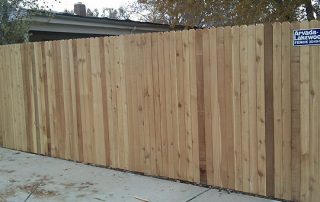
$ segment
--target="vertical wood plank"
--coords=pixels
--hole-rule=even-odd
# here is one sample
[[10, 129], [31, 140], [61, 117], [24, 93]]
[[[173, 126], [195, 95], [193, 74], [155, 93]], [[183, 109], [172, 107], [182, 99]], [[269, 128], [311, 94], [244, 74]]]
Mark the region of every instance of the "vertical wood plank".
[[170, 155], [174, 153], [174, 143], [173, 124], [172, 126], [173, 119], [172, 114], [173, 110], [172, 99], [171, 87], [172, 83], [171, 80], [170, 51], [170, 33], [166, 32], [165, 34], [164, 32], [164, 62], [165, 86], [166, 92], [165, 96], [166, 110], [167, 108], [166, 115], [166, 122], [167, 130], [166, 130], [168, 145], [168, 177], [173, 178], [174, 178], [174, 166], [175, 162], [174, 159], [174, 155]]
[[[309, 106], [310, 116], [310, 170], [309, 178], [310, 180], [309, 184], [310, 196], [310, 201], [315, 201], [319, 200], [320, 195], [319, 190], [320, 192], [319, 170], [320, 172], [319, 165], [319, 122], [320, 124], [319, 117], [320, 117], [319, 113], [320, 109], [319, 94], [319, 89], [320, 85], [319, 80], [320, 80], [319, 73], [320, 73], [319, 66], [319, 46], [311, 46], [310, 49], [310, 89], [309, 96], [310, 102]], [[319, 28], [319, 22], [313, 19], [310, 23], [310, 28]]]
[[[300, 190], [301, 188], [300, 197], [300, 201], [310, 201], [310, 195], [311, 195], [309, 187], [310, 179], [310, 120], [310, 110], [309, 106], [310, 102], [310, 46], [304, 46], [300, 48], [300, 109], [301, 117], [300, 122], [301, 134], [300, 138], [301, 146], [301, 173]], [[301, 23], [300, 29], [309, 29], [309, 22], [305, 21]]]
[[241, 125], [242, 147], [242, 163], [243, 163], [242, 167], [243, 171], [243, 191], [248, 192], [250, 191], [250, 171], [249, 140], [249, 109], [248, 94], [249, 90], [248, 77], [248, 30], [247, 26], [241, 26], [240, 29], [240, 69], [241, 91]]
[[264, 24], [264, 65], [265, 97], [265, 129], [266, 151], [266, 196], [274, 196], [274, 129], [273, 98], [273, 28], [272, 24]]
[[[199, 158], [200, 178], [200, 182], [202, 183], [206, 183], [207, 181], [206, 164], [206, 155], [205, 134], [205, 119], [204, 98], [204, 85], [203, 64], [203, 43], [196, 43], [195, 47], [196, 61], [196, 70], [197, 92], [197, 100], [198, 122], [198, 132], [199, 154]], [[196, 40], [200, 42], [203, 41], [202, 31], [200, 30], [196, 30], [195, 34]]]
[[211, 127], [212, 133], [212, 147], [213, 157], [212, 161], [213, 165], [213, 183], [218, 186], [222, 186], [221, 175], [220, 177], [221, 151], [221, 138], [220, 115], [220, 109], [218, 95], [218, 70], [217, 53], [219, 49], [217, 47], [217, 28], [213, 28], [209, 30], [210, 46], [210, 56], [211, 80], [211, 84], [210, 82], [212, 92], [211, 93], [211, 97], [212, 119], [212, 123]]
[[43, 61], [44, 53], [43, 55], [44, 51], [42, 48], [42, 44], [40, 43], [36, 43], [35, 45], [34, 43], [35, 59], [35, 77], [37, 84], [37, 102], [38, 114], [39, 120], [38, 118], [39, 123], [38, 128], [39, 126], [39, 133], [40, 149], [39, 153], [44, 155], [48, 155], [47, 130], [46, 119], [47, 119], [45, 111], [46, 106], [45, 105], [45, 74], [44, 76], [45, 61]]
[[179, 161], [180, 179], [186, 179], [187, 173], [186, 151], [186, 130], [185, 119], [184, 119], [186, 107], [184, 100], [184, 80], [183, 75], [184, 77], [184, 72], [186, 68], [184, 60], [185, 58], [184, 51], [183, 36], [182, 32], [178, 31], [180, 32], [176, 32], [176, 48], [177, 72], [178, 81], [177, 85], [178, 93], [178, 113], [179, 135]]
[[68, 53], [67, 51], [68, 60], [68, 64], [69, 66], [67, 74], [71, 76], [70, 77], [68, 83], [70, 90], [70, 97], [71, 115], [70, 119], [71, 123], [71, 130], [70, 147], [71, 151], [70, 155], [72, 160], [76, 160], [79, 161], [79, 143], [78, 130], [77, 111], [76, 92], [76, 88], [75, 69], [76, 69], [74, 61], [75, 59], [74, 54], [76, 47], [73, 46], [73, 40], [68, 40], [67, 43], [67, 47]]
[[240, 27], [236, 26], [232, 28], [232, 83], [233, 109], [233, 115], [234, 125], [233, 129], [234, 139], [234, 148], [235, 168], [235, 189], [239, 190], [243, 190], [242, 167], [242, 148], [241, 125], [241, 89], [240, 66]]
[[[155, 133], [155, 137], [156, 153], [155, 157], [156, 171], [157, 175], [161, 175], [162, 171], [162, 154], [161, 156], [162, 148], [161, 135], [160, 130], [161, 132], [160, 126], [161, 128], [160, 119], [160, 98], [159, 77], [159, 61], [160, 59], [158, 55], [159, 55], [159, 51], [158, 45], [159, 47], [158, 41], [159, 33], [152, 35], [152, 64], [153, 78], [154, 104], [154, 113]], [[178, 164], [178, 160], [176, 163]]]
[[249, 141], [250, 147], [249, 145], [250, 151], [250, 192], [254, 193], [258, 193], [258, 176], [257, 172], [258, 168], [258, 160], [257, 149], [258, 151], [257, 142], [257, 79], [256, 56], [256, 50], [255, 52], [256, 42], [255, 40], [256, 36], [256, 31], [254, 25], [250, 25], [248, 28], [248, 69], [249, 101]]
[[190, 84], [190, 63], [189, 58], [190, 53], [189, 36], [189, 32], [186, 30], [182, 32], [183, 52], [183, 64], [184, 68], [183, 73], [183, 77], [184, 101], [185, 107], [184, 118], [186, 129], [185, 138], [186, 144], [185, 142], [186, 152], [186, 176], [185, 180], [192, 181], [193, 177], [193, 164], [192, 166], [193, 159], [192, 136], [191, 131], [192, 133], [191, 122], [191, 115]]
[[135, 145], [131, 143], [134, 142], [135, 129], [135, 125], [134, 121], [135, 119], [134, 104], [133, 99], [134, 93], [133, 95], [133, 90], [135, 83], [135, 79], [133, 74], [134, 68], [134, 64], [133, 66], [134, 61], [133, 54], [129, 54], [134, 50], [133, 39], [134, 41], [134, 36], [127, 36], [125, 42], [125, 53], [128, 57], [125, 57], [125, 63], [126, 85], [127, 106], [128, 120], [128, 141], [130, 142], [128, 152], [129, 150], [129, 162], [128, 160], [129, 165], [128, 166], [130, 170], [134, 170], [135, 168]]
[[0, 46], [0, 60], [2, 61], [0, 67], [0, 92], [4, 93], [0, 97], [0, 109], [4, 112], [0, 114], [0, 145], [1, 147], [4, 146], [4, 142], [5, 140], [4, 136], [5, 132], [5, 127], [4, 123], [5, 123], [4, 111], [5, 107], [4, 108], [5, 101], [4, 97], [5, 98], [4, 94], [5, 90], [4, 85], [5, 87], [4, 70], [5, 59], [4, 54], [4, 46]]
[[63, 107], [62, 109], [65, 113], [64, 117], [65, 119], [65, 135], [64, 139], [65, 151], [64, 158], [69, 159], [71, 159], [71, 147], [72, 127], [72, 123], [71, 118], [72, 120], [71, 93], [71, 87], [70, 83], [69, 83], [71, 79], [70, 72], [68, 46], [67, 41], [63, 40], [60, 44], [61, 58], [61, 74], [63, 82], [62, 81], [62, 86], [61, 90], [63, 95]]
[[224, 70], [225, 93], [226, 109], [225, 108], [226, 116], [226, 131], [226, 144], [221, 145], [226, 148], [227, 170], [227, 187], [234, 189], [235, 187], [235, 170], [234, 147], [234, 135], [233, 104], [233, 94], [232, 81], [233, 77], [232, 72], [232, 34], [232, 30], [229, 26], [224, 28], [224, 60], [225, 58], [224, 65], [225, 69]]
[[143, 67], [143, 57], [144, 57], [141, 51], [142, 46], [143, 48], [143, 43], [142, 36], [140, 35], [136, 35], [136, 41], [138, 53], [137, 58], [142, 58], [142, 60], [137, 60], [136, 63], [136, 67], [137, 75], [136, 79], [137, 87], [137, 106], [138, 112], [137, 110], [138, 124], [138, 128], [139, 154], [139, 160], [140, 164], [139, 167], [139, 171], [142, 172], [145, 166], [145, 149], [144, 142], [143, 140], [145, 135], [144, 120], [143, 118], [145, 109], [143, 97], [143, 80], [144, 76]]
[[274, 169], [275, 197], [281, 198], [283, 195], [281, 186], [282, 180], [282, 166], [281, 168], [282, 162], [282, 114], [281, 112], [282, 98], [281, 83], [282, 73], [281, 48], [281, 23], [274, 23], [273, 26], [273, 97], [274, 119]]
[[282, 38], [281, 42], [282, 42], [281, 48], [282, 60], [282, 65], [281, 69], [282, 69], [281, 75], [282, 105], [281, 109], [282, 117], [282, 151], [283, 149], [282, 158], [282, 168], [283, 172], [282, 179], [282, 186], [283, 198], [291, 200], [291, 183], [292, 185], [291, 178], [291, 93], [290, 89], [291, 83], [291, 72], [290, 59], [291, 55], [290, 51], [290, 47], [292, 43], [290, 35], [292, 33], [290, 32], [291, 26], [288, 22], [283, 22], [281, 28]]
[[83, 141], [82, 120], [81, 115], [82, 111], [81, 92], [82, 92], [81, 85], [81, 81], [82, 71], [81, 66], [83, 62], [83, 60], [81, 50], [82, 46], [81, 45], [81, 41], [79, 40], [72, 40], [72, 47], [73, 47], [72, 51], [73, 57], [74, 71], [75, 91], [75, 97], [76, 117], [76, 125], [77, 137], [77, 141], [73, 142], [75, 143], [78, 150], [76, 154], [75, 152], [76, 160], [83, 161], [84, 157], [83, 156]]
[[176, 33], [174, 32], [170, 32], [170, 67], [171, 73], [170, 71], [171, 81], [171, 93], [172, 115], [172, 123], [173, 131], [172, 129], [173, 141], [173, 159], [175, 163], [174, 164], [174, 177], [178, 179], [180, 178], [179, 159], [180, 161], [179, 148], [179, 124], [178, 119], [179, 121], [178, 112], [178, 89], [177, 82], [178, 80], [177, 75], [176, 46]]
[[[33, 50], [32, 44], [28, 43], [21, 45], [22, 57], [22, 59], [21, 64], [22, 62], [23, 76], [24, 96], [25, 104], [25, 114], [27, 133], [27, 151], [32, 152], [36, 152], [36, 140], [35, 119], [35, 114], [33, 113], [34, 109], [34, 100], [33, 89], [32, 70], [33, 66], [32, 62]], [[15, 65], [13, 63], [12, 59], [11, 61], [11, 65]], [[11, 75], [13, 70], [14, 69], [11, 69]]]
[[217, 63], [218, 85], [218, 97], [220, 116], [221, 138], [221, 143], [220, 152], [221, 156], [220, 169], [221, 186], [228, 187], [229, 182], [228, 175], [228, 161], [227, 157], [229, 154], [228, 149], [229, 145], [227, 131], [227, 127], [230, 127], [227, 124], [227, 119], [228, 117], [226, 109], [227, 109], [227, 92], [225, 78], [226, 80], [225, 63], [225, 49], [224, 32], [224, 28], [220, 27], [217, 30]]
[[[115, 72], [115, 58], [114, 54], [115, 42], [114, 37], [112, 37], [107, 40], [107, 43], [105, 47], [107, 48], [106, 53], [109, 56], [105, 58], [109, 61], [108, 69], [107, 70], [108, 74], [107, 79], [108, 84], [107, 87], [108, 100], [110, 104], [108, 105], [109, 129], [109, 139], [112, 144], [110, 144], [110, 154], [111, 166], [113, 167], [117, 167], [118, 163], [118, 152], [117, 131], [117, 119], [118, 121], [117, 114], [116, 98], [115, 77], [116, 79]], [[137, 163], [139, 163], [139, 160], [138, 162], [136, 158]], [[137, 153], [135, 150], [135, 154]]]
[[[153, 97], [154, 99], [153, 86], [152, 64], [152, 51], [151, 34], [146, 34], [145, 37], [145, 52], [146, 56], [144, 61], [145, 83], [145, 91], [146, 103], [147, 107], [145, 116], [146, 124], [148, 125], [147, 130], [147, 134], [146, 134], [148, 138], [145, 140], [147, 145], [146, 150], [147, 169], [146, 172], [148, 174], [154, 173], [155, 168], [154, 166], [155, 164], [154, 159], [151, 158], [153, 152], [155, 152], [154, 123], [154, 102]], [[174, 162], [172, 162], [172, 167], [174, 166]], [[171, 151], [172, 155], [173, 151]], [[169, 39], [165, 39], [168, 40], [169, 42]], [[168, 48], [170, 51], [169, 47]]]
[[210, 44], [209, 31], [210, 30], [206, 29], [202, 31], [202, 41], [199, 41], [199, 43], [202, 43], [203, 51], [203, 65], [204, 93], [204, 108], [205, 112], [204, 113], [204, 118], [205, 136], [206, 152], [205, 150], [206, 156], [206, 170], [207, 176], [206, 180], [208, 184], [213, 185], [214, 185], [214, 180], [213, 173], [214, 175], [213, 164], [213, 148], [212, 125], [213, 111], [211, 103], [212, 103], [211, 98], [211, 93], [213, 92], [211, 83], [212, 79], [212, 75], [211, 71], [213, 71], [213, 67], [211, 66], [210, 62], [214, 62], [210, 60], [211, 55]]
[[[301, 166], [300, 151], [301, 147], [300, 142], [300, 87], [300, 48], [291, 46], [291, 51], [290, 49], [291, 55], [291, 84], [291, 138], [292, 136], [291, 145], [291, 161], [292, 165], [292, 169], [291, 182], [295, 182], [291, 184], [292, 196], [292, 200], [299, 201], [300, 197], [300, 184]], [[300, 22], [293, 22], [291, 28], [291, 33], [293, 33], [293, 30], [300, 28]], [[293, 39], [293, 34], [291, 34], [291, 42]]]
[[99, 45], [100, 41], [97, 37], [93, 39], [90, 39], [90, 49], [91, 65], [92, 71], [91, 76], [92, 80], [93, 112], [93, 124], [94, 130], [93, 128], [94, 141], [95, 149], [94, 147], [95, 157], [96, 155], [95, 163], [101, 165], [106, 165], [105, 148], [105, 139], [104, 122], [103, 113], [101, 113], [101, 109], [103, 109], [102, 87], [102, 81], [101, 76], [102, 72], [101, 69], [102, 67], [100, 61], [100, 47]]
[[[196, 48], [195, 50], [196, 44], [195, 37], [196, 35], [194, 30], [189, 30], [189, 40], [190, 52], [189, 56], [190, 72], [190, 97], [191, 101], [190, 105], [191, 109], [191, 129], [192, 137], [193, 167], [193, 181], [199, 183], [200, 181], [200, 176], [199, 157], [199, 149], [198, 128], [198, 121], [197, 100], [197, 83], [196, 72], [197, 74], [196, 65]], [[175, 123], [174, 121], [173, 124]]]
[[[11, 62], [11, 53], [10, 46], [6, 46], [6, 50], [7, 50], [5, 54], [6, 59], [5, 72], [5, 78], [7, 79], [6, 92], [6, 96], [7, 98], [5, 107], [6, 109], [6, 115], [8, 116], [4, 117], [7, 119], [6, 124], [6, 133], [5, 138], [6, 142], [5, 146], [8, 148], [12, 148], [13, 149], [15, 145], [14, 139], [14, 131], [12, 126], [13, 122], [13, 116], [12, 111], [13, 107], [12, 96], [12, 91], [11, 87], [13, 84]], [[27, 145], [26, 149], [30, 148], [28, 143], [30, 142], [30, 127], [26, 128], [29, 129], [26, 133], [27, 136], [25, 145], [26, 144]], [[23, 74], [23, 78], [25, 82], [25, 74]]]
[[[14, 59], [11, 64], [13, 69], [14, 69], [13, 75], [12, 75], [14, 79], [13, 84], [12, 86], [15, 100], [14, 105], [15, 103], [14, 110], [15, 108], [14, 116], [15, 122], [16, 122], [14, 126], [16, 133], [17, 138], [14, 142], [19, 144], [16, 145], [18, 149], [25, 151], [27, 151], [27, 147], [26, 142], [27, 144], [26, 127], [24, 97], [24, 92], [22, 68], [21, 59], [20, 61], [21, 55], [21, 50], [20, 45], [12, 45], [13, 47], [14, 54], [10, 55], [15, 58]], [[39, 145], [37, 145], [37, 150], [39, 147]], [[32, 95], [35, 96], [35, 94]], [[38, 134], [37, 132], [36, 135]]]
[[261, 25], [256, 25], [256, 56], [257, 78], [257, 143], [256, 141], [257, 147], [257, 153], [258, 157], [257, 161], [258, 165], [257, 164], [258, 186], [258, 193], [262, 195], [266, 195], [266, 157], [265, 126], [265, 94], [264, 67], [265, 69], [264, 62], [264, 47], [265, 43], [264, 38], [264, 26], [260, 24]]
[[45, 42], [46, 57], [46, 61], [47, 87], [47, 94], [46, 96], [48, 101], [47, 102], [48, 109], [46, 110], [47, 112], [48, 120], [47, 125], [48, 123], [50, 133], [48, 134], [49, 136], [49, 144], [48, 146], [50, 151], [50, 155], [55, 157], [56, 155], [57, 157], [57, 152], [55, 146], [55, 139], [53, 136], [55, 135], [54, 118], [54, 111], [56, 107], [56, 103], [54, 94], [55, 90], [53, 69], [54, 68], [53, 61], [54, 60], [53, 55], [53, 51], [52, 42]]

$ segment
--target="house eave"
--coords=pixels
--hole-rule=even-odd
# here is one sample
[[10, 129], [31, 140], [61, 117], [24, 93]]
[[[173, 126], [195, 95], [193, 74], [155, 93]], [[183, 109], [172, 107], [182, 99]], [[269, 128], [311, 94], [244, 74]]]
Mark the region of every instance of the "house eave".
[[134, 33], [157, 32], [163, 32], [172, 30], [172, 28], [168, 25], [149, 23], [138, 22], [126, 20], [115, 20], [103, 18], [98, 18], [84, 17], [68, 15], [55, 15], [52, 17], [48, 16], [38, 15], [31, 18], [32, 23], [31, 24], [30, 31], [38, 31], [55, 32], [87, 34], [113, 35], [117, 35]]

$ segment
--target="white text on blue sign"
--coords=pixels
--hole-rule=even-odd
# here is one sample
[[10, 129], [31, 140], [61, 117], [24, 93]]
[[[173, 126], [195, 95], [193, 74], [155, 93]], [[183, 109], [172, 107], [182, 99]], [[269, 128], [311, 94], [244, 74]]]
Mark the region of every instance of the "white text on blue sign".
[[298, 30], [294, 30], [293, 35], [293, 45], [296, 46], [301, 46], [316, 45], [320, 45], [320, 28], [318, 29], [308, 29]]

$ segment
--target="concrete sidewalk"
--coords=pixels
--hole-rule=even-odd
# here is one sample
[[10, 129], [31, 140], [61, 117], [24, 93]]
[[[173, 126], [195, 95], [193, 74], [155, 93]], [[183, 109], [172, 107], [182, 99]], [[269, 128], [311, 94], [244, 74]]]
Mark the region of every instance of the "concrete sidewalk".
[[26, 201], [30, 202], [43, 201], [54, 201], [58, 202], [63, 201], [108, 201], [112, 202], [121, 201], [148, 201], [183, 202], [190, 201], [194, 202], [211, 201], [224, 201], [251, 202], [255, 201], [262, 202], [272, 201], [270, 200], [233, 193], [229, 194], [225, 192], [181, 183], [144, 176], [102, 168], [41, 156], [0, 148], [0, 202], [5, 201], [14, 201], [21, 202]]

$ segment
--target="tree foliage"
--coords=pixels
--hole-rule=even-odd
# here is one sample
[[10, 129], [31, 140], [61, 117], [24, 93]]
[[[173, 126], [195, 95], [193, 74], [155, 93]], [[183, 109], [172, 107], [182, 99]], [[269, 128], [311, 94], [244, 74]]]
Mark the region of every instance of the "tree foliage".
[[41, 10], [49, 9], [49, 5], [43, 0], [0, 0], [0, 44], [4, 44], [19, 43], [28, 40], [28, 32], [30, 24], [29, 18], [37, 13]]
[[281, 21], [311, 20], [320, 17], [320, 13], [319, 10], [320, 0], [313, 1], [311, 0], [137, 0], [137, 2], [133, 3], [130, 7], [139, 17], [142, 20], [172, 24], [172, 25], [179, 24], [203, 27], [240, 24], [248, 24]]
[[87, 12], [87, 16], [92, 17], [99, 17], [100, 14], [97, 8], [96, 8], [92, 10], [88, 8], [86, 14]]
[[130, 17], [129, 13], [127, 12], [125, 8], [121, 7], [117, 8], [119, 9], [107, 8], [102, 9], [102, 12], [101, 17], [107, 17], [113, 19], [118, 19], [122, 20], [129, 19]]
[[[129, 19], [130, 17], [130, 15], [124, 7], [119, 7], [118, 9], [110, 8], [103, 8], [101, 11], [101, 12], [96, 8], [92, 10], [89, 7], [87, 10], [87, 16], [90, 17], [104, 17], [112, 19], [117, 19], [122, 20]], [[69, 10], [65, 9], [63, 13], [74, 14], [74, 12], [73, 10]]]

